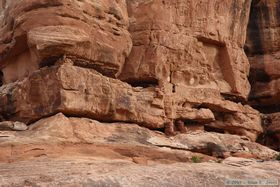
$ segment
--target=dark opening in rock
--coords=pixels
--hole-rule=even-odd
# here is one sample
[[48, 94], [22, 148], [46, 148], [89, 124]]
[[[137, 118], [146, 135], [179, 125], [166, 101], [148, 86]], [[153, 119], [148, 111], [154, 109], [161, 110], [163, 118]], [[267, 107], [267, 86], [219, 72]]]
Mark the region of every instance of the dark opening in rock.
[[54, 57], [49, 57], [42, 60], [40, 64], [40, 68], [44, 67], [49, 66], [49, 67], [55, 65], [55, 64], [58, 60], [62, 58], [62, 56], [52, 56]]
[[0, 85], [1, 87], [4, 83], [3, 78], [4, 80], [4, 75], [2, 71], [0, 71]]
[[127, 81], [127, 83], [128, 83], [133, 87], [140, 87], [144, 88], [153, 87], [157, 87], [159, 85], [158, 80], [154, 79], [150, 79], [152, 80], [142, 81], [134, 81], [136, 80], [132, 81]]
[[222, 133], [223, 135], [225, 133], [223, 129], [215, 128], [216, 127], [205, 126], [204, 129], [205, 131], [210, 132]]

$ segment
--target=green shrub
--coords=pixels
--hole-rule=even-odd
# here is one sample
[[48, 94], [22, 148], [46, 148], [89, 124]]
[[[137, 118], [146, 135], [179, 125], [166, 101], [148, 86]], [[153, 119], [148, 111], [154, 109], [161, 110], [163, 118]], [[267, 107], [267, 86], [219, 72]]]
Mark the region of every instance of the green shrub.
[[193, 156], [191, 159], [192, 162], [195, 163], [201, 163], [202, 162], [202, 158], [201, 157]]
[[280, 153], [276, 156], [276, 160], [280, 161]]

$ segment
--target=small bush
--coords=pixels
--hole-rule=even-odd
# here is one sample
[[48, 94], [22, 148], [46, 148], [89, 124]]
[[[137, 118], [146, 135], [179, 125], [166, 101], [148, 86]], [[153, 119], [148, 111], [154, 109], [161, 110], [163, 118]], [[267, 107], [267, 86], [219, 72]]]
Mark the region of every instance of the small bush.
[[192, 162], [195, 163], [201, 163], [202, 162], [202, 158], [201, 157], [193, 156], [191, 159]]
[[280, 153], [276, 156], [276, 160], [280, 161]]

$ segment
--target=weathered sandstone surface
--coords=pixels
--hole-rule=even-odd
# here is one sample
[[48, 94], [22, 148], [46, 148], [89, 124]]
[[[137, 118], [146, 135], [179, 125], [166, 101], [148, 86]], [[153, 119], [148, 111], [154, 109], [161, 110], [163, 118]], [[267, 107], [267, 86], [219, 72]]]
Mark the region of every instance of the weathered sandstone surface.
[[134, 88], [127, 84], [118, 80], [109, 78], [104, 76], [92, 69], [82, 68], [66, 64], [61, 66], [53, 66], [49, 68], [44, 68], [34, 73], [23, 81], [2, 87], [3, 93], [0, 100], [1, 110], [2, 117], [28, 123], [35, 121], [45, 116], [51, 115], [60, 112], [72, 116], [88, 116], [94, 119], [111, 122], [116, 121], [133, 122], [145, 125], [152, 128], [160, 128], [164, 123], [164, 115], [162, 94], [154, 88], [145, 88], [147, 89]]
[[280, 89], [280, 62], [279, 58], [280, 44], [280, 14], [279, 10], [280, 6], [280, 2], [276, 0], [261, 1], [259, 0], [253, 0], [252, 2], [251, 13], [248, 27], [246, 47], [247, 53], [251, 66], [250, 80], [252, 87], [250, 98], [250, 104], [255, 108], [266, 114], [263, 119], [263, 125], [265, 128], [265, 132], [260, 140], [267, 145], [279, 150], [280, 143], [278, 128], [279, 124], [280, 94], [279, 87]]
[[[223, 134], [210, 132], [206, 133], [202, 131], [178, 135], [169, 139], [162, 133], [158, 131], [153, 132], [146, 128], [141, 127], [135, 124], [117, 123], [102, 123], [86, 118], [69, 118], [60, 113], [57, 115], [43, 119], [29, 126], [28, 131], [5, 131], [1, 132], [0, 146], [1, 156], [0, 160], [5, 161], [10, 159], [15, 160], [32, 156], [36, 156], [37, 152], [25, 154], [28, 147], [32, 147], [36, 150], [41, 150], [39, 154], [45, 154], [50, 156], [57, 151], [64, 156], [68, 152], [62, 153], [61, 146], [67, 147], [67, 144], [83, 144], [94, 147], [99, 145], [104, 145], [107, 149], [111, 147], [113, 152], [123, 148], [129, 154], [149, 157], [158, 156], [152, 152], [161, 151], [163, 155], [165, 151], [170, 152], [178, 153], [177, 158], [174, 156], [162, 156], [168, 160], [174, 159], [178, 161], [181, 159], [187, 161], [188, 159], [188, 154], [191, 155], [190, 151], [211, 156], [215, 156], [223, 158], [231, 156], [236, 156], [263, 159], [272, 159], [278, 153], [254, 142], [249, 141], [247, 137], [227, 134]], [[145, 152], [137, 151], [139, 149], [146, 149]], [[130, 151], [125, 149], [131, 147]], [[11, 151], [16, 153], [10, 154]], [[83, 150], [83, 147], [78, 148]]]
[[114, 160], [109, 160], [98, 158], [93, 159], [86, 157], [73, 157], [71, 158], [51, 159], [37, 158], [31, 161], [25, 161], [7, 164], [5, 163], [0, 164], [0, 173], [4, 175], [0, 180], [5, 187], [38, 186], [54, 187], [52, 186], [67, 187], [71, 186], [80, 187], [102, 186], [123, 187], [127, 186], [144, 187], [152, 187], [156, 186], [169, 187], [185, 186], [183, 187], [202, 187], [207, 186], [224, 187], [226, 180], [230, 178], [243, 179], [272, 179], [276, 180], [280, 178], [279, 162], [267, 162], [263, 163], [253, 162], [248, 165], [232, 166], [232, 164], [202, 163], [190, 164], [180, 163], [176, 163], [169, 165], [158, 164], [148, 165], [148, 166], [136, 164], [130, 161]]
[[273, 113], [264, 115], [263, 120], [264, 133], [259, 137], [259, 142], [263, 144], [264, 145], [269, 146], [269, 147], [274, 149], [275, 150], [280, 150], [280, 114], [279, 112], [277, 113]]
[[247, 41], [246, 43], [247, 51], [251, 65], [251, 80], [252, 88], [251, 95], [252, 105], [259, 108], [261, 110], [266, 113], [276, 112], [279, 111], [280, 95], [279, 89], [280, 67], [279, 63], [280, 39], [280, 26], [279, 28], [280, 20], [280, 15], [279, 11], [280, 3], [279, 1], [275, 0], [264, 1], [254, 0], [252, 4], [250, 20], [248, 28]]
[[107, 0], [101, 2], [93, 1], [82, 1], [60, 0], [46, 1], [48, 0], [21, 0], [19, 1], [10, 1], [9, 6], [4, 13], [3, 21], [1, 25], [0, 36], [1, 45], [0, 50], [0, 66], [4, 74], [4, 83], [10, 83], [31, 73], [40, 67], [52, 64], [59, 58], [65, 54], [73, 57], [84, 66], [94, 67], [109, 76], [114, 76], [121, 70], [125, 60], [131, 49], [132, 42], [128, 30], [128, 20], [126, 4], [124, 0], [117, 1]]
[[156, 82], [172, 84], [175, 90], [185, 87], [190, 88], [203, 88], [219, 92], [225, 94], [234, 95], [245, 99], [249, 93], [250, 87], [246, 77], [249, 72], [249, 63], [242, 48], [246, 38], [245, 34], [249, 13], [250, 1], [241, 0], [233, 1], [225, 1], [214, 0], [207, 3], [202, 1], [182, 0], [160, 1], [161, 0], [147, 1], [136, 0], [132, 1], [128, 1], [128, 13], [130, 17], [130, 23], [129, 30], [132, 36], [133, 44], [132, 51], [127, 60], [120, 76], [121, 79], [135, 84], [143, 82], [154, 83]]
[[[278, 105], [278, 78], [276, 65], [278, 57], [277, 42], [278, 22], [270, 16], [264, 16], [263, 7], [268, 7], [269, 15], [277, 15], [278, 1], [222, 0], [105, 0], [99, 1], [85, 0], [0, 0], [0, 186], [180, 186], [223, 186], [226, 178], [237, 178], [280, 179], [278, 163], [274, 160], [279, 153], [256, 142], [257, 139], [262, 139], [264, 144], [276, 149], [278, 145], [280, 116], [276, 110], [262, 118], [260, 112], [248, 105], [248, 98], [250, 94], [250, 104], [264, 112], [272, 106]], [[269, 41], [263, 38], [264, 34], [253, 37], [258, 32], [272, 33]], [[251, 92], [248, 78], [250, 70], [249, 59], [252, 65], [251, 74], [253, 86]], [[244, 51], [248, 21], [249, 25], [246, 47], [249, 61]], [[258, 61], [268, 57], [273, 60]], [[195, 165], [191, 162], [204, 162]], [[259, 51], [259, 45], [263, 46]]]
[[249, 71], [249, 64], [244, 52], [243, 47], [246, 37], [245, 33], [249, 15], [250, 2], [245, 0], [231, 1], [213, 1], [206, 3], [195, 1], [137, 1], [103, 1], [99, 3], [92, 1], [75, 1], [63, 0], [47, 1], [43, 0], [35, 1], [22, 0], [9, 2], [3, 12], [1, 33], [0, 54], [3, 86], [0, 91], [0, 113], [5, 120], [14, 120], [30, 123], [47, 116], [62, 112], [70, 116], [78, 116], [87, 117], [101, 121], [112, 122], [119, 121], [138, 124], [154, 129], [163, 128], [168, 121], [182, 120], [186, 125], [204, 126], [211, 130], [233, 134], [244, 135], [254, 141], [262, 131], [261, 122], [259, 113], [248, 106], [244, 106], [238, 102], [246, 101], [250, 88], [247, 78]]
[[[63, 186], [72, 185], [81, 186], [85, 185], [94, 186], [156, 186], [160, 185], [167, 186], [176, 186], [180, 185], [187, 186], [223, 186], [226, 179], [231, 178], [265, 178], [280, 179], [278, 168], [279, 163], [269, 161], [259, 162], [276, 157], [277, 152], [253, 142], [244, 137], [215, 133], [208, 133], [198, 132], [179, 135], [169, 139], [162, 133], [148, 130], [135, 124], [117, 123], [101, 123], [97, 121], [85, 118], [69, 118], [60, 113], [54, 116], [43, 119], [31, 125], [27, 131], [1, 131], [0, 136], [0, 181], [2, 186]], [[221, 163], [217, 163], [218, 158], [227, 158]], [[191, 163], [194, 158], [199, 158], [198, 163]]]
[[208, 97], [202, 94], [200, 95], [190, 90], [188, 93], [184, 94], [182, 89], [181, 97], [177, 100], [184, 102], [191, 102], [207, 106], [214, 111], [220, 111], [226, 114], [215, 117], [211, 110], [203, 108], [197, 109], [192, 109], [182, 106], [180, 108], [172, 103], [166, 104], [169, 100], [159, 88], [150, 87], [146, 88], [132, 87], [126, 83], [118, 80], [106, 77], [92, 69], [82, 68], [69, 64], [65, 64], [61, 66], [53, 66], [49, 68], [44, 68], [35, 72], [30, 76], [19, 82], [2, 86], [2, 92], [0, 96], [0, 113], [4, 118], [16, 121], [21, 121], [30, 123], [44, 117], [60, 112], [70, 116], [82, 116], [108, 122], [121, 121], [143, 125], [152, 129], [163, 128], [168, 117], [167, 113], [169, 108], [177, 110], [173, 118], [180, 118], [188, 120], [200, 120], [197, 122], [202, 122], [207, 123], [206, 126], [222, 129], [226, 132], [236, 134], [245, 135], [255, 141], [257, 133], [262, 132], [262, 128], [257, 125], [261, 123], [257, 112], [247, 106], [243, 106], [230, 101], [214, 99]]

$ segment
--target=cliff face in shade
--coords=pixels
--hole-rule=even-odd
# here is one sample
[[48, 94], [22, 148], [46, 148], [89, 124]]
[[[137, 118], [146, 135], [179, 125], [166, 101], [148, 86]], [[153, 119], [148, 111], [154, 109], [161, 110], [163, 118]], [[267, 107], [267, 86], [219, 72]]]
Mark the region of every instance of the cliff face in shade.
[[252, 4], [250, 20], [248, 27], [246, 47], [247, 53], [250, 61], [251, 67], [251, 75], [250, 73], [252, 88], [251, 95], [252, 105], [258, 107], [263, 108], [263, 112], [273, 112], [273, 108], [277, 111], [277, 107], [269, 107], [270, 106], [277, 105], [279, 102], [279, 94], [278, 85], [280, 74], [279, 68], [280, 34], [280, 2], [276, 0], [262, 1], [258, 1], [254, 0]]
[[280, 1], [276, 0], [269, 0], [265, 1], [257, 0], [253, 0], [251, 9], [250, 18], [247, 35], [246, 50], [251, 65], [250, 80], [252, 87], [250, 98], [250, 104], [262, 112], [268, 114], [264, 117], [263, 124], [266, 129], [261, 141], [268, 145], [270, 145], [276, 149], [279, 149], [279, 133], [278, 129], [280, 124], [278, 119], [280, 106], [280, 57]]
[[248, 56], [259, 54], [260, 55], [268, 53], [273, 53], [279, 51], [279, 33], [280, 15], [280, 11], [279, 9], [280, 5], [279, 1], [275, 0], [253, 0], [252, 2], [249, 22], [248, 27], [246, 46]]

